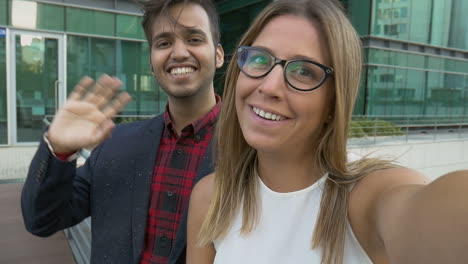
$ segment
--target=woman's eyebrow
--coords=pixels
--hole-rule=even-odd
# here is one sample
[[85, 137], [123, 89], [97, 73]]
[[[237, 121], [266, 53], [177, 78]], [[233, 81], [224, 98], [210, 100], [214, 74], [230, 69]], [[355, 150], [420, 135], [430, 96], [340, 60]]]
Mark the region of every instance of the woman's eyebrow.
[[[314, 58], [302, 55], [296, 54], [298, 55], [295, 55], [286, 59], [287, 60], [296, 59], [302, 60], [306, 60], [315, 62], [323, 64], [323, 62], [321, 62], [318, 60]], [[276, 57], [277, 56], [273, 54], [275, 53], [269, 48], [261, 45], [256, 45], [251, 47], [254, 47], [259, 48], [266, 51], [270, 54]], [[286, 58], [279, 58], [278, 56], [278, 59], [284, 59]]]

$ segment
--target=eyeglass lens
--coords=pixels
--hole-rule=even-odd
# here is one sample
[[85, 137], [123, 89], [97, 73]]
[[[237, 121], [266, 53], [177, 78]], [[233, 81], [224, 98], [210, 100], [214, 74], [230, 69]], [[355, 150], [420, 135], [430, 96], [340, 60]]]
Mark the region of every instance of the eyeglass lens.
[[[287, 82], [294, 87], [302, 90], [306, 90], [314, 88], [322, 82], [326, 74], [322, 68], [315, 64], [305, 60], [294, 60], [287, 63], [286, 68], [284, 69]], [[247, 75], [251, 77], [261, 77], [268, 73], [275, 64], [275, 58], [269, 54], [259, 49], [243, 49], [238, 56], [239, 56], [238, 61], [240, 69]]]

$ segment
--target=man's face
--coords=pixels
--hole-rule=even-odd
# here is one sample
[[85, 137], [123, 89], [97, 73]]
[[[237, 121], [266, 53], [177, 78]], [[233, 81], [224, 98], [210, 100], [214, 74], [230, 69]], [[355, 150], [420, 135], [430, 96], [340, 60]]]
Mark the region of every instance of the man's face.
[[192, 97], [206, 93], [213, 89], [213, 79], [216, 68], [222, 67], [223, 61], [223, 51], [220, 45], [214, 48], [208, 15], [203, 8], [195, 4], [179, 4], [170, 8], [169, 13], [172, 18], [177, 21], [178, 25], [174, 25], [173, 21], [166, 17], [162, 16], [156, 19], [152, 27], [151, 63], [153, 68], [153, 72], [160, 86], [167, 94], [169, 98], [183, 98]]

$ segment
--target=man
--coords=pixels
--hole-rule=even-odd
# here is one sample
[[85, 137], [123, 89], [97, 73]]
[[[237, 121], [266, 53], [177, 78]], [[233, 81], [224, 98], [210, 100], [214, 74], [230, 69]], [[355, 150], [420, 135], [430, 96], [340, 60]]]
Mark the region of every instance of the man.
[[[71, 94], [69, 99], [59, 111], [45, 135], [31, 164], [22, 195], [22, 207], [26, 228], [35, 235], [48, 236], [59, 230], [75, 225], [88, 216], [92, 216], [92, 250], [91, 263], [185, 263], [186, 229], [186, 209], [191, 189], [198, 180], [213, 171], [210, 145], [216, 118], [220, 108], [220, 98], [214, 94], [213, 79], [215, 69], [222, 66], [224, 53], [219, 43], [219, 32], [216, 10], [209, 0], [154, 0], [146, 3], [144, 18], [142, 24], [151, 48], [150, 60], [153, 73], [168, 97], [168, 104], [164, 113], [150, 120], [122, 125], [115, 128], [111, 118], [129, 102], [130, 98], [127, 93], [119, 93], [120, 81], [105, 75], [95, 83], [89, 78], [83, 78]], [[87, 162], [77, 170], [73, 153], [81, 149], [96, 146]]]

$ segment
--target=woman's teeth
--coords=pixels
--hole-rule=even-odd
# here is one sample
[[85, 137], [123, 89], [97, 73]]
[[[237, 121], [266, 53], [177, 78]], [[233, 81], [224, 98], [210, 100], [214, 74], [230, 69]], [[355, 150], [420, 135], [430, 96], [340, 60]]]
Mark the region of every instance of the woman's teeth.
[[252, 107], [253, 111], [259, 116], [265, 119], [276, 121], [280, 121], [286, 119], [285, 117], [275, 114], [269, 112], [265, 112], [265, 111], [256, 107]]

